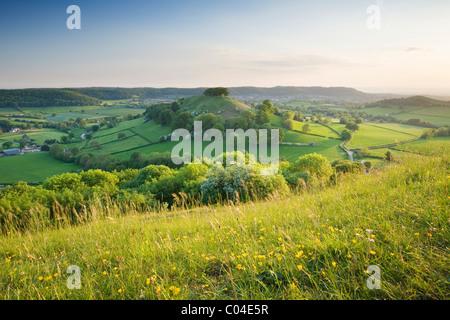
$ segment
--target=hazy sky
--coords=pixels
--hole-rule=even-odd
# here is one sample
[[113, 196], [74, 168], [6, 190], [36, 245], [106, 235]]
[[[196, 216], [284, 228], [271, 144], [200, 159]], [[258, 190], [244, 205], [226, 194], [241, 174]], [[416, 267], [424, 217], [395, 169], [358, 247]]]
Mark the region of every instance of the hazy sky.
[[[217, 0], [143, 1], [50, 0], [30, 1], [0, 1], [0, 88], [112, 86], [137, 87], [275, 86], [280, 85], [307, 86], [348, 86], [370, 91], [421, 91], [425, 93], [450, 94], [450, 0], [342, 0], [338, 1], [262, 0]], [[66, 28], [67, 7], [73, 4], [81, 7], [81, 30], [70, 30]], [[376, 4], [381, 10], [380, 30], [367, 28], [367, 8]]]

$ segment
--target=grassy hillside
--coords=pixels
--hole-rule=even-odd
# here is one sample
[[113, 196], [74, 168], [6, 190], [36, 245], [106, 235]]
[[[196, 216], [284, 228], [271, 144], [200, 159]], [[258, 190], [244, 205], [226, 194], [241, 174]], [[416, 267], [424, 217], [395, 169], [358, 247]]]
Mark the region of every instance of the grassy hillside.
[[[0, 298], [7, 299], [256, 299], [448, 299], [449, 254], [448, 249], [448, 193], [449, 165], [447, 160], [439, 159], [414, 158], [368, 175], [345, 175], [337, 185], [296, 194], [274, 196], [270, 201], [207, 207], [194, 209], [182, 208], [160, 213], [138, 212], [133, 206], [121, 212], [114, 204], [87, 208], [96, 218], [90, 224], [51, 230], [32, 230], [26, 234], [12, 234], [0, 236]], [[66, 284], [67, 276], [66, 271], [69, 265], [79, 266], [81, 271], [81, 290], [68, 290]], [[368, 277], [366, 270], [373, 265], [379, 267], [381, 272], [381, 290], [369, 290], [366, 285]]]
[[441, 126], [450, 125], [450, 102], [438, 100], [420, 96], [415, 96], [406, 98], [382, 100], [368, 105], [364, 110], [366, 113], [376, 116], [391, 116], [398, 120], [403, 121], [411, 119], [419, 119], [423, 121], [429, 122], [437, 126]]
[[193, 96], [185, 99], [180, 102], [180, 109], [183, 111], [197, 112], [199, 114], [206, 113], [221, 114], [224, 119], [226, 119], [234, 116], [238, 116], [241, 111], [246, 110], [250, 108], [249, 106], [237, 100], [231, 98], [225, 97], [198, 96], [197, 96]]

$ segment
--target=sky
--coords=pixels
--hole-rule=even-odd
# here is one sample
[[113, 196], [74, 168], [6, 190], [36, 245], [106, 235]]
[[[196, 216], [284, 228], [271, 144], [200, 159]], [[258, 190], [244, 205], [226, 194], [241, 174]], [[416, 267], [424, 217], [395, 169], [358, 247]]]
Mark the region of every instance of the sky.
[[[171, 87], [256, 86], [263, 87], [286, 86], [338, 86], [351, 87], [370, 92], [415, 93], [450, 95], [450, 0], [342, 0], [338, 1], [262, 0], [166, 0], [154, 1], [132, 0], [122, 1], [76, 0], [5, 1], [0, 0], [0, 88], [87, 87]], [[68, 30], [66, 22], [71, 15], [65, 12], [70, 5], [77, 5], [81, 11], [81, 29]]]

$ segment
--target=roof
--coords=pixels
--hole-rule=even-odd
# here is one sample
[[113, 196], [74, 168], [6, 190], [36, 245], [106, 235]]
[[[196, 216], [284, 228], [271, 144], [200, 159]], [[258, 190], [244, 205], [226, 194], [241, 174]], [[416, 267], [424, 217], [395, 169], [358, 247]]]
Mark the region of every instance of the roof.
[[18, 149], [10, 149], [6, 150], [3, 150], [3, 153], [6, 155], [15, 155], [20, 154], [21, 151]]

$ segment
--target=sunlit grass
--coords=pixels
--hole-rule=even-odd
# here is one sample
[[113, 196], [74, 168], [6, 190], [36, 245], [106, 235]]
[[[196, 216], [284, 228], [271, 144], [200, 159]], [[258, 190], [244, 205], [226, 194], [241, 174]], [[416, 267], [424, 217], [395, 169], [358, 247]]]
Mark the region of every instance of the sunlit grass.
[[[0, 238], [0, 298], [5, 299], [448, 299], [448, 246], [449, 168], [447, 159], [423, 159], [419, 162], [406, 159], [369, 175], [351, 175], [342, 177], [336, 185], [322, 189], [312, 189], [302, 194], [274, 195], [269, 201], [219, 205], [194, 208], [180, 207], [170, 211], [142, 213], [130, 206], [124, 213], [113, 204], [88, 208], [94, 221], [78, 226], [66, 226], [59, 229], [32, 230], [23, 234], [13, 232]], [[69, 290], [66, 285], [68, 265], [75, 265], [81, 267], [81, 290]], [[371, 264], [381, 267], [381, 290], [370, 290], [365, 286], [369, 275], [365, 272]]]

